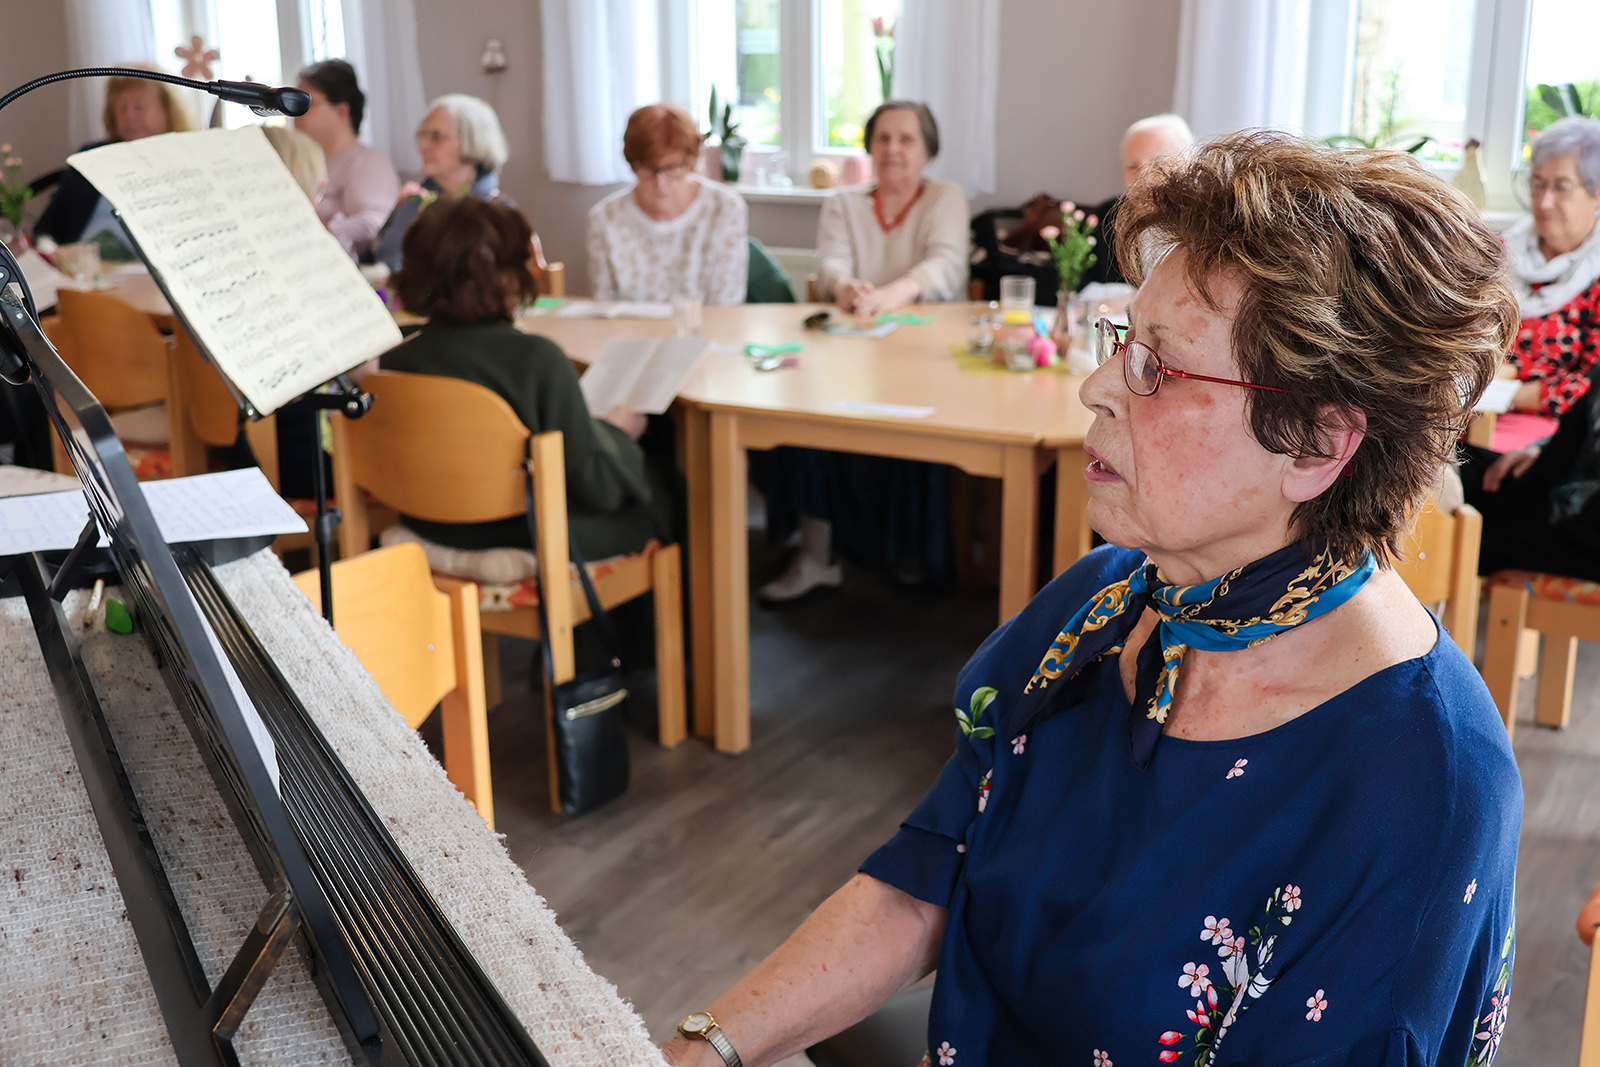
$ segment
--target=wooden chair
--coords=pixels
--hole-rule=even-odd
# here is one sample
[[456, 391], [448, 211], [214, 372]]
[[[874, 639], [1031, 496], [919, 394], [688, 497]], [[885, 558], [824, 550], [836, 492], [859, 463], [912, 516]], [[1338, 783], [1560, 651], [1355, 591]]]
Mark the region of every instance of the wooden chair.
[[559, 262], [551, 264], [546, 261], [538, 235], [536, 233], [531, 237], [529, 266], [539, 290], [540, 296], [565, 297], [564, 263]]
[[[168, 385], [168, 364], [173, 341], [161, 334], [146, 313], [106, 292], [61, 289], [58, 294], [58, 316], [47, 320], [46, 333], [66, 363], [112, 414], [166, 400]], [[142, 477], [163, 476], [171, 470], [169, 460], [156, 449], [147, 449], [152, 461], [143, 466]], [[56, 471], [69, 474], [73, 471], [59, 440], [54, 442]], [[128, 450], [137, 470], [141, 470], [140, 458]]]
[[[367, 549], [371, 534], [366, 495], [404, 514], [437, 522], [480, 523], [525, 515], [524, 471], [532, 464], [538, 541], [535, 551], [546, 579], [548, 634], [541, 633], [529, 580], [509, 590], [482, 589], [484, 631], [549, 642], [557, 685], [575, 676], [572, 628], [590, 615], [576, 580], [550, 582], [548, 575], [569, 573], [565, 472], [561, 436], [557, 431], [531, 435], [504, 399], [487, 388], [458, 379], [380, 371], [365, 378], [362, 386], [374, 396], [371, 410], [357, 421], [333, 416], [335, 490], [347, 504], [339, 538], [347, 558]], [[588, 564], [601, 602], [607, 609], [654, 590], [658, 682], [658, 734], [661, 745], [674, 745], [686, 735], [686, 716], [679, 548], [669, 544], [632, 556]], [[497, 652], [493, 640], [484, 644], [486, 676], [498, 676]], [[548, 745], [552, 810], [559, 810], [553, 746]], [[550, 710], [546, 699], [547, 739]]]
[[[1598, 928], [1591, 947], [1591, 956], [1588, 971], [1587, 988], [1580, 1040], [1578, 1067], [1600, 1067], [1600, 928]], [[1600, 884], [1590, 899], [1592, 904], [1600, 896]], [[1584, 915], [1580, 911], [1580, 922], [1584, 922]]]
[[[168, 364], [167, 409], [169, 441], [174, 476], [185, 476], [209, 472], [209, 448], [228, 448], [236, 442], [241, 422], [241, 409], [218, 371], [201, 355], [187, 331], [181, 325], [176, 329]], [[242, 420], [244, 433], [257, 463], [274, 489], [282, 491], [279, 475], [275, 417], [270, 416], [257, 420]], [[309, 549], [315, 562], [315, 541], [310, 532], [280, 535], [271, 546], [280, 557], [290, 550]], [[313, 501], [305, 500], [288, 501], [310, 524], [315, 514]]]
[[[433, 576], [420, 546], [400, 543], [332, 564], [333, 591], [339, 640], [354, 653], [410, 728], [418, 728], [438, 706], [440, 710], [446, 773], [493, 830], [494, 822], [477, 586], [470, 582]], [[294, 576], [294, 581], [314, 604], [320, 604], [320, 572], [311, 569]]]
[[1519, 655], [1525, 642], [1537, 640], [1541, 647], [1535, 719], [1542, 725], [1565, 728], [1569, 721], [1578, 640], [1600, 641], [1600, 583], [1529, 571], [1506, 570], [1490, 576], [1489, 622], [1483, 665], [1483, 675], [1509, 732], [1513, 731], [1519, 687]]
[[1469, 505], [1463, 504], [1452, 514], [1444, 514], [1430, 500], [1419, 514], [1403, 545], [1405, 558], [1396, 564], [1396, 570], [1419, 600], [1428, 605], [1445, 604], [1441, 620], [1453, 639], [1470, 660], [1474, 658], [1479, 608], [1479, 579], [1477, 574], [1482, 527], [1482, 515]]

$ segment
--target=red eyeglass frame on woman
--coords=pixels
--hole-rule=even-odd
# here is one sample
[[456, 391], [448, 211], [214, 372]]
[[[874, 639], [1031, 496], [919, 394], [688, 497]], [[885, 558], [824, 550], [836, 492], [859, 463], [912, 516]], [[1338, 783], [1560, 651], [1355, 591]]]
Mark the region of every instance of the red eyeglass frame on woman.
[[[1114, 324], [1109, 318], [1102, 317], [1096, 322], [1097, 344], [1096, 355], [1097, 365], [1102, 365], [1118, 354], [1124, 357], [1124, 380], [1131, 392], [1141, 396], [1153, 396], [1159, 389], [1162, 380], [1169, 376], [1274, 392], [1288, 393], [1284, 388], [1175, 370], [1167, 367], [1153, 348], [1142, 342], [1124, 342], [1118, 335], [1131, 327]], [[1142, 382], [1135, 378], [1131, 361], [1127, 357], [1130, 349], [1141, 349], [1148, 354], [1156, 369], [1155, 384], [1146, 392], [1141, 389]]]

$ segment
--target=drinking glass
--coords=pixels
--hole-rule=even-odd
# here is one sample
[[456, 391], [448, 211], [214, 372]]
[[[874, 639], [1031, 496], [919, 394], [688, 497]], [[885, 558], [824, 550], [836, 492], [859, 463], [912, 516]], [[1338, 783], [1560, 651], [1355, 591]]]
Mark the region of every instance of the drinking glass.
[[1000, 278], [1000, 303], [1003, 322], [1009, 326], [1022, 326], [1031, 325], [1036, 291], [1036, 281], [1034, 277], [1025, 275], [1008, 275]]
[[698, 296], [675, 296], [672, 301], [672, 322], [675, 335], [680, 338], [698, 336], [701, 330], [702, 302]]

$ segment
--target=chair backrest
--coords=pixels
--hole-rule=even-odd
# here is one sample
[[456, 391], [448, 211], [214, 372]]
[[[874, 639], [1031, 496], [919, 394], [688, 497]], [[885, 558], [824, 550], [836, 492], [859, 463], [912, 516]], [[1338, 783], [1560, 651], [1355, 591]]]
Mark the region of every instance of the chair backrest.
[[59, 321], [51, 336], [64, 360], [107, 409], [114, 410], [135, 407], [164, 400], [168, 391], [167, 364], [172, 343], [162, 335], [146, 313], [112, 295], [103, 292], [62, 289], [58, 293]]
[[167, 402], [168, 434], [175, 476], [185, 476], [207, 472], [207, 447], [225, 448], [234, 444], [239, 432], [239, 407], [219, 373], [198, 351], [187, 331], [180, 325], [175, 332], [168, 363], [168, 389]]
[[113, 295], [104, 292], [63, 289], [58, 292], [59, 336], [62, 357], [107, 408], [116, 409], [139, 406], [165, 399], [167, 388], [167, 363], [172, 344], [155, 326], [149, 315]]
[[[450, 597], [436, 588], [423, 550], [414, 543], [401, 543], [333, 563], [332, 570], [338, 636], [376, 680], [381, 690], [413, 729], [423, 722], [443, 697], [457, 687]], [[313, 569], [294, 576], [296, 584], [314, 604], [320, 603], [319, 573]]]
[[1479, 597], [1478, 561], [1482, 529], [1482, 515], [1469, 505], [1461, 504], [1453, 514], [1443, 513], [1430, 499], [1417, 516], [1411, 529], [1402, 541], [1403, 558], [1396, 562], [1395, 570], [1423, 604], [1447, 604], [1442, 620], [1452, 637], [1469, 658], [1473, 658], [1476, 641]]
[[559, 262], [551, 264], [546, 261], [538, 233], [533, 233], [530, 242], [529, 270], [533, 275], [541, 296], [558, 297], [565, 297], [565, 286], [564, 263]]
[[796, 303], [795, 295], [787, 273], [779, 262], [759, 240], [751, 236], [748, 240], [747, 303]]

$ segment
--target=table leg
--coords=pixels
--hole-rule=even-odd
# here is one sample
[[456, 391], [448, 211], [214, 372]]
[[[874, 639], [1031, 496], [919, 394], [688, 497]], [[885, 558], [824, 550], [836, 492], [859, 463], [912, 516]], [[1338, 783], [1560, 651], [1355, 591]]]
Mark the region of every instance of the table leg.
[[1086, 514], [1088, 500], [1087, 485], [1083, 473], [1089, 459], [1081, 446], [1070, 446], [1057, 449], [1057, 473], [1053, 571], [1057, 576], [1092, 548], [1092, 537]]
[[690, 406], [684, 413], [680, 437], [687, 488], [687, 537], [691, 648], [693, 667], [693, 731], [698, 736], [710, 738], [714, 732], [715, 649], [713, 630], [712, 590], [713, 561], [711, 527], [710, 421], [706, 411]]
[[1004, 622], [1024, 608], [1034, 592], [1037, 555], [1038, 489], [1033, 447], [1007, 446], [1003, 457], [999, 607], [1000, 622]]
[[749, 611], [747, 481], [747, 457], [739, 441], [737, 414], [719, 411], [710, 413], [709, 456], [710, 481], [711, 587], [714, 688], [715, 747], [720, 752], [737, 753], [749, 748]]

